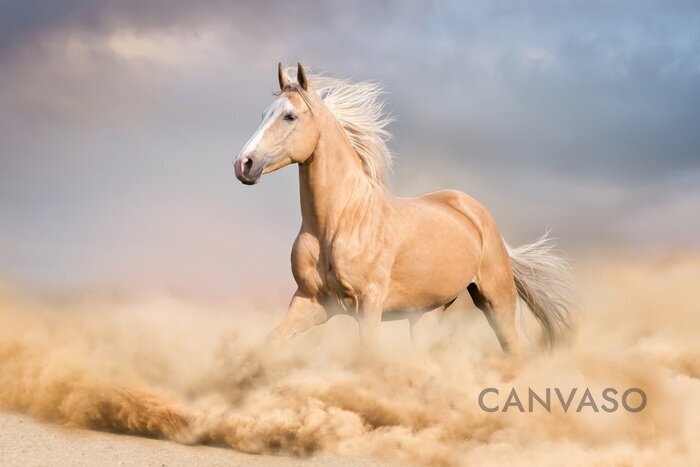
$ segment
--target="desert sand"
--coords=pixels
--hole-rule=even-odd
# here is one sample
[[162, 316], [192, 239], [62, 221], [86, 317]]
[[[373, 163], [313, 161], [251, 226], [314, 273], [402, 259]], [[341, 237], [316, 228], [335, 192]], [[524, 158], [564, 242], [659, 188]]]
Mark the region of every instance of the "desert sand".
[[[462, 298], [421, 349], [410, 346], [405, 322], [382, 324], [382, 353], [372, 358], [357, 354], [356, 325], [342, 316], [305, 334], [283, 349], [272, 352], [264, 344], [265, 332], [280, 314], [243, 304], [204, 304], [160, 294], [132, 297], [93, 294], [59, 299], [37, 298], [6, 285], [0, 295], [0, 407], [0, 453], [3, 465], [118, 465], [327, 464], [366, 465], [375, 462], [413, 463], [422, 465], [686, 465], [700, 462], [700, 352], [696, 343], [700, 323], [700, 258], [681, 255], [660, 260], [588, 260], [575, 262], [582, 306], [576, 317], [577, 329], [567, 344], [546, 355], [537, 349], [536, 326], [525, 312], [520, 317], [525, 350], [520, 361], [503, 356], [482, 314]], [[642, 388], [648, 401], [642, 412], [565, 411], [556, 405], [550, 410], [485, 412], [478, 405], [478, 394], [486, 387], [498, 388], [501, 394], [490, 402], [503, 406], [509, 390], [545, 392], [546, 388], [590, 390], [599, 405], [603, 388]]]
[[56, 465], [85, 466], [176, 466], [180, 465], [197, 466], [221, 466], [228, 465], [251, 466], [267, 465], [274, 466], [311, 466], [318, 465], [363, 466], [386, 465], [375, 460], [356, 458], [346, 458], [330, 455], [319, 455], [306, 459], [297, 459], [286, 456], [264, 456], [240, 453], [229, 449], [204, 446], [187, 446], [167, 441], [61, 427], [44, 424], [24, 415], [13, 413], [0, 412], [0, 458], [2, 466], [15, 466], [22, 467]]

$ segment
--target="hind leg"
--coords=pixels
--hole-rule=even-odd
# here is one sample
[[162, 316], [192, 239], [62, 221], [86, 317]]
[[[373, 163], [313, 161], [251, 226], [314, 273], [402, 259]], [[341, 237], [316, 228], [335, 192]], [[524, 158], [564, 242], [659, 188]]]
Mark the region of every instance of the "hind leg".
[[518, 348], [518, 337], [515, 325], [516, 297], [516, 293], [514, 284], [510, 288], [508, 283], [499, 284], [480, 280], [478, 285], [474, 283], [469, 284], [467, 289], [474, 303], [484, 314], [495, 333], [504, 352], [517, 352]]

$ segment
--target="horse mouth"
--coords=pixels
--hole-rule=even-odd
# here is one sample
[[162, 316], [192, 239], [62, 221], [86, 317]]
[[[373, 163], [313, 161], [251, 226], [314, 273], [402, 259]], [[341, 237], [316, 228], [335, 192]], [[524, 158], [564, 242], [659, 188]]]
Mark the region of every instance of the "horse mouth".
[[253, 185], [257, 184], [259, 180], [261, 175], [261, 170], [260, 172], [253, 174], [247, 173], [249, 174], [236, 173], [236, 175], [237, 179], [245, 185]]
[[254, 185], [258, 183], [260, 177], [253, 178], [249, 178], [242, 176], [238, 176], [240, 177], [236, 177], [245, 185]]

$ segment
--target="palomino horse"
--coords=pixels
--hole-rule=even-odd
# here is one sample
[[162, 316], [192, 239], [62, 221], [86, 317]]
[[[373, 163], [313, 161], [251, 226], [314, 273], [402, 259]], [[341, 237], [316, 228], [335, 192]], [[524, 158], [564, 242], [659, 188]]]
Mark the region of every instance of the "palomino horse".
[[380, 89], [375, 83], [358, 83], [307, 74], [299, 63], [296, 83], [290, 81], [280, 63], [278, 70], [280, 91], [272, 105], [264, 112], [262, 124], [233, 162], [237, 179], [250, 186], [258, 182], [261, 176], [293, 163], [298, 163], [302, 224], [291, 253], [292, 271], [298, 287], [285, 316], [269, 337], [281, 343], [317, 324], [323, 323], [335, 312], [352, 314], [358, 321], [362, 341], [373, 342], [380, 320], [408, 318], [412, 326], [425, 312], [445, 310], [465, 288], [489, 321], [504, 351], [516, 350], [518, 342], [515, 324], [516, 301], [519, 295], [542, 326], [542, 342], [551, 346], [567, 326], [568, 292], [566, 263], [551, 252], [552, 242], [546, 236], [530, 245], [511, 250], [507, 247], [491, 214], [469, 195], [451, 189], [409, 198], [397, 198], [390, 193], [384, 181], [392, 159], [387, 146], [389, 118], [384, 115]]

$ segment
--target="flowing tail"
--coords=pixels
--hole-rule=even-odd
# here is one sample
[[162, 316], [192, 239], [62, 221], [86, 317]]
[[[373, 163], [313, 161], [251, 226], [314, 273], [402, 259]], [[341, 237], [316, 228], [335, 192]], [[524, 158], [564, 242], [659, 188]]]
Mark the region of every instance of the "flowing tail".
[[516, 288], [519, 296], [529, 308], [542, 327], [542, 343], [546, 348], [550, 349], [564, 336], [572, 330], [571, 315], [574, 308], [575, 296], [571, 282], [571, 271], [568, 262], [557, 254], [555, 241], [546, 232], [538, 241], [515, 248], [508, 247]]

